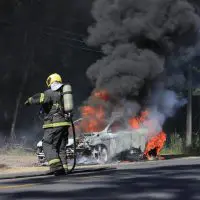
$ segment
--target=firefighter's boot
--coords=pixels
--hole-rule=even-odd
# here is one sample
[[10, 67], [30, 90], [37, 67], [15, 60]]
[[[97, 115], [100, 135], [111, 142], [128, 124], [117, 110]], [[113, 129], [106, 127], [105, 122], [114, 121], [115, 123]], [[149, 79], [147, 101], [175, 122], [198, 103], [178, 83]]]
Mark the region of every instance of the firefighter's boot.
[[63, 169], [56, 170], [54, 173], [55, 176], [61, 176], [66, 175], [66, 173], [64, 169], [62, 168]]
[[63, 167], [65, 171], [65, 172], [67, 175], [69, 170], [68, 169], [68, 165], [66, 164], [64, 164]]
[[65, 171], [60, 160], [61, 159], [54, 159], [50, 161], [49, 160], [50, 172], [51, 174], [52, 172], [55, 176], [64, 175], [65, 175]]

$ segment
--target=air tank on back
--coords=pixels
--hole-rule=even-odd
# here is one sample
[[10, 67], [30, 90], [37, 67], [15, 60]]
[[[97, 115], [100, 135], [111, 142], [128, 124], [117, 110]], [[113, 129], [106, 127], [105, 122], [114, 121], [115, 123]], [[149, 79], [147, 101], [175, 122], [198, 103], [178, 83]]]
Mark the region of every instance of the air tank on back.
[[64, 109], [65, 113], [71, 112], [73, 109], [73, 101], [72, 88], [70, 84], [65, 84], [63, 87], [63, 97]]

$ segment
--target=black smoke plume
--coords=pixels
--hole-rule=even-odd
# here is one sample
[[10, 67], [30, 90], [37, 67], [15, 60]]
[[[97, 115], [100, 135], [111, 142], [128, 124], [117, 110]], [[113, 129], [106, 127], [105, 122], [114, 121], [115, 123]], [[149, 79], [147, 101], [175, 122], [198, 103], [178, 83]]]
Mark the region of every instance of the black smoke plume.
[[96, 22], [87, 30], [89, 31], [88, 44], [92, 46], [100, 46], [105, 56], [89, 67], [86, 74], [94, 85], [96, 89], [106, 89], [111, 93], [120, 98], [126, 98], [132, 96], [139, 96], [142, 88], [147, 82], [155, 79], [164, 72], [165, 62], [166, 58], [177, 48], [177, 45], [181, 45], [186, 37], [193, 35], [195, 36], [198, 26], [199, 17], [196, 13], [192, 5], [185, 0], [100, 0], [96, 0], [93, 4], [92, 15]]

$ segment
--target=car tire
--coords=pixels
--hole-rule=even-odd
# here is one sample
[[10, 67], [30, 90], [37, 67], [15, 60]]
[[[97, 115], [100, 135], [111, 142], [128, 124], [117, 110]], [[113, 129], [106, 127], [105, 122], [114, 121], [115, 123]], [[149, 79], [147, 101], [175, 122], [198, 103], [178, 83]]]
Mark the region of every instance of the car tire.
[[107, 148], [103, 145], [96, 145], [93, 150], [93, 155], [96, 160], [98, 164], [104, 164], [108, 162], [109, 158], [109, 154]]

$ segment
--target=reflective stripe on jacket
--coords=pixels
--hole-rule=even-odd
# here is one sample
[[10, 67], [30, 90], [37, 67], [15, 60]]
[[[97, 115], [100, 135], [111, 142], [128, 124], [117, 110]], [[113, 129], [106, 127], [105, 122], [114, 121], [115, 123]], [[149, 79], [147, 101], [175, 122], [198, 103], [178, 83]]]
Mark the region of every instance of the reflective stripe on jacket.
[[50, 89], [47, 90], [42, 93], [38, 93], [29, 98], [28, 100], [30, 104], [42, 105], [42, 109], [44, 114], [44, 123], [43, 127], [44, 129], [48, 128], [52, 128], [62, 126], [69, 126], [71, 125], [70, 121], [66, 120], [64, 114], [62, 90], [62, 86], [59, 90], [55, 91], [54, 91]]
[[54, 123], [44, 124], [43, 127], [44, 129], [48, 128], [52, 128], [64, 126], [70, 126], [71, 124], [72, 123], [65, 121], [67, 122], [60, 122]]

